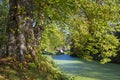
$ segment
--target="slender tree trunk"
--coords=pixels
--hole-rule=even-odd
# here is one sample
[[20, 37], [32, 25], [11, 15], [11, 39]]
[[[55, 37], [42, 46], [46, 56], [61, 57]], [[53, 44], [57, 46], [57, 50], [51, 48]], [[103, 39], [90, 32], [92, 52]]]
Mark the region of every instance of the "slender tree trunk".
[[33, 3], [31, 2], [34, 0], [9, 0], [10, 8], [8, 20], [8, 25], [7, 29], [8, 37], [7, 52], [7, 55], [11, 55], [12, 54], [16, 56], [19, 61], [21, 61], [21, 62], [25, 60], [25, 55], [26, 53], [30, 53], [33, 58], [35, 57], [36, 53], [35, 49], [36, 45], [36, 40], [37, 40], [42, 36], [37, 37], [39, 36], [36, 35], [40, 33], [41, 36], [42, 34], [41, 35], [42, 31], [41, 30], [36, 32], [35, 28], [34, 30], [33, 27], [33, 14], [32, 7]]

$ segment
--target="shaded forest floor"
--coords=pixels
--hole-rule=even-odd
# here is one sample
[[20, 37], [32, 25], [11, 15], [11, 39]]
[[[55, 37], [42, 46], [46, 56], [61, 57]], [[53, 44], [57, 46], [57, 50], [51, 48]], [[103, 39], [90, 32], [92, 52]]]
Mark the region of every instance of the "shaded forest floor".
[[[0, 80], [68, 80], [68, 77], [67, 77], [60, 71], [59, 70], [53, 61], [51, 57], [45, 56], [41, 56], [40, 59], [39, 64], [37, 62], [37, 64], [33, 62], [20, 63], [16, 61], [14, 61], [14, 58], [4, 58], [0, 59]], [[37, 66], [39, 65], [39, 67]]]
[[55, 55], [57, 56], [53, 56], [55, 62], [65, 73], [69, 75], [74, 76], [74, 79], [77, 80], [120, 80], [120, 64], [114, 64], [110, 63], [104, 64], [100, 64], [100, 63], [95, 61], [91, 62], [89, 62], [79, 58], [72, 57], [68, 55]]

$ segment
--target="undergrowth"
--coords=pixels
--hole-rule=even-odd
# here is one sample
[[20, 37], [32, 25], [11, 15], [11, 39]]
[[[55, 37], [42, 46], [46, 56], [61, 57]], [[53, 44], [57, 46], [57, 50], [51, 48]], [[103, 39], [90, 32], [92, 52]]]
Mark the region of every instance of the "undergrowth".
[[29, 62], [20, 63], [12, 58], [6, 58], [0, 59], [0, 80], [72, 80], [57, 68], [57, 67], [51, 58], [47, 56], [40, 56], [39, 61], [40, 62], [34, 63], [36, 62], [27, 61]]

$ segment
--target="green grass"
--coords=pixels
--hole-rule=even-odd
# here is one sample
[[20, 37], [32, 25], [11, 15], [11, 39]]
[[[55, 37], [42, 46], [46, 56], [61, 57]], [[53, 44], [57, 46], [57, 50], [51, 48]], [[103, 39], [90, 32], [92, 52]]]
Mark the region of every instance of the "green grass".
[[77, 80], [120, 80], [120, 65], [118, 64], [106, 63], [108, 64], [100, 64], [100, 63], [95, 61], [91, 62], [86, 61], [82, 59], [75, 58], [71, 58], [67, 59], [68, 58], [64, 59], [66, 58], [61, 59], [63, 57], [62, 55], [60, 59], [60, 57], [56, 57], [54, 60], [59, 66], [63, 71], [69, 75], [74, 76], [74, 79]]

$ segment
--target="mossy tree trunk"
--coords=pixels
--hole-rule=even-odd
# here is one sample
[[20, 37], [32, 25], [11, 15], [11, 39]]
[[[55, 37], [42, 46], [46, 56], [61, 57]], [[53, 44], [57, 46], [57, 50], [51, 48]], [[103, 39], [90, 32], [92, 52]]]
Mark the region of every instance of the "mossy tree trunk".
[[[33, 59], [36, 55], [36, 51], [35, 49], [36, 45], [36, 42], [38, 38], [38, 36], [35, 36], [39, 33], [37, 32], [42, 33], [42, 30], [36, 32], [36, 31], [33, 26], [33, 0], [9, 0], [10, 7], [8, 19], [8, 24], [7, 31], [8, 37], [7, 52], [7, 56], [13, 55], [16, 56], [17, 59], [22, 62], [25, 60], [25, 55], [29, 53], [30, 53], [32, 57]], [[41, 33], [40, 35], [42, 35]]]

